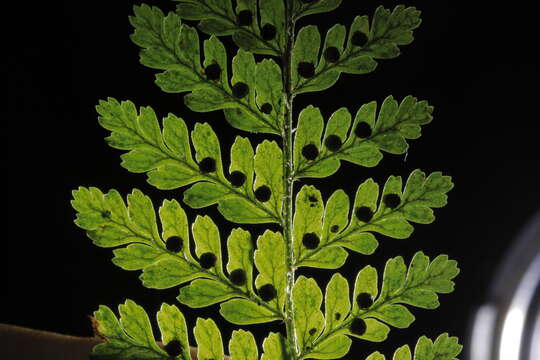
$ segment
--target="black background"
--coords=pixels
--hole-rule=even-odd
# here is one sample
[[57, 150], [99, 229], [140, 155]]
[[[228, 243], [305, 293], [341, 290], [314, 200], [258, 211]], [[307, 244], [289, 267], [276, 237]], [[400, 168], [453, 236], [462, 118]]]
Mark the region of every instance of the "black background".
[[[432, 256], [443, 252], [460, 262], [461, 271], [455, 293], [441, 297], [442, 306], [436, 311], [414, 310], [417, 320], [408, 330], [393, 329], [385, 346], [354, 341], [355, 358], [374, 348], [389, 350], [404, 343], [413, 343], [421, 333], [433, 337], [444, 331], [465, 338], [470, 312], [483, 300], [497, 264], [528, 217], [540, 207], [540, 188], [538, 137], [538, 95], [537, 20], [524, 1], [504, 2], [482, 6], [481, 2], [404, 2], [422, 9], [423, 24], [415, 33], [415, 43], [403, 48], [400, 58], [380, 62], [376, 71], [367, 75], [343, 75], [337, 84], [327, 91], [297, 97], [296, 111], [310, 104], [318, 105], [326, 115], [345, 105], [354, 113], [361, 104], [393, 95], [399, 100], [410, 94], [435, 105], [434, 122], [424, 127], [422, 138], [410, 142], [408, 157], [387, 154], [376, 170], [344, 163], [332, 180], [304, 180], [321, 188], [324, 198], [339, 186], [352, 195], [356, 186], [369, 176], [381, 182], [390, 174], [405, 176], [418, 167], [427, 172], [439, 170], [453, 177], [456, 187], [450, 194], [448, 207], [436, 211], [436, 223], [418, 226], [410, 240], [381, 239], [381, 245], [373, 257], [351, 254], [340, 272], [353, 281], [355, 272], [367, 263], [382, 267], [386, 258], [402, 254], [408, 260], [419, 249]], [[132, 12], [132, 1], [95, 1], [83, 3], [67, 1], [62, 8], [22, 9], [18, 15], [24, 25], [12, 30], [21, 50], [7, 53], [5, 69], [10, 81], [8, 104], [4, 111], [2, 143], [7, 144], [8, 166], [4, 165], [4, 176], [8, 181], [3, 244], [4, 282], [0, 322], [83, 336], [92, 335], [87, 317], [102, 303], [114, 308], [129, 297], [154, 314], [162, 302], [174, 303], [178, 289], [160, 291], [143, 288], [138, 279], [139, 272], [126, 272], [111, 264], [112, 251], [95, 247], [73, 223], [74, 213], [70, 206], [70, 191], [80, 186], [95, 186], [105, 191], [114, 188], [125, 194], [137, 187], [152, 196], [156, 207], [165, 197], [181, 199], [183, 189], [167, 192], [152, 189], [142, 174], [132, 174], [120, 167], [119, 151], [107, 147], [103, 139], [108, 133], [98, 125], [94, 108], [98, 101], [109, 96], [154, 108], [159, 116], [172, 112], [184, 118], [191, 130], [196, 121], [209, 122], [222, 138], [222, 152], [227, 153], [237, 131], [228, 126], [220, 112], [201, 114], [192, 112], [183, 105], [181, 94], [165, 94], [153, 83], [154, 71], [139, 64], [137, 47], [127, 37], [132, 32], [127, 18]], [[379, 3], [389, 8], [403, 2], [346, 0], [337, 12], [304, 18], [299, 25], [316, 22], [324, 33], [335, 21], [348, 25], [356, 14], [371, 14]], [[227, 339], [234, 328], [217, 315], [218, 305], [196, 311], [179, 304], [188, 317], [188, 326], [193, 326], [196, 316], [215, 317]], [[213, 208], [187, 212], [192, 221], [197, 214], [210, 214], [219, 225], [224, 238], [232, 227]], [[318, 277], [323, 288], [333, 272], [301, 269], [299, 273]], [[246, 327], [261, 336], [267, 331], [282, 329], [280, 324]], [[148, 1], [166, 11], [175, 9], [172, 1]], [[257, 234], [265, 228], [245, 226]], [[252, 135], [253, 144], [265, 137]], [[226, 39], [231, 55], [234, 46]]]

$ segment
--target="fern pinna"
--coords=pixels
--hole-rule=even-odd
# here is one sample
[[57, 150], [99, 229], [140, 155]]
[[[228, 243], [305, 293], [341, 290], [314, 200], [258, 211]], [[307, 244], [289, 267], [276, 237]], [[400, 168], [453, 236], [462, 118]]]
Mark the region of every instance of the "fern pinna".
[[[146, 5], [135, 6], [130, 21], [134, 28], [131, 38], [140, 48], [140, 63], [158, 71], [155, 83], [167, 93], [188, 93], [182, 98], [189, 109], [200, 112], [223, 110], [227, 123], [245, 132], [269, 134], [268, 139], [254, 146], [248, 137], [237, 136], [230, 150], [230, 164], [223, 165], [219, 138], [208, 123], [195, 123], [190, 133], [184, 120], [172, 114], [159, 121], [153, 109], [111, 98], [98, 102], [99, 124], [112, 133], [106, 140], [112, 148], [123, 150], [122, 166], [133, 173], [147, 173], [149, 184], [166, 191], [187, 186], [182, 201], [192, 209], [215, 205], [225, 220], [241, 224], [278, 223], [281, 232], [265, 231], [255, 242], [248, 231], [236, 227], [226, 238], [227, 256], [221, 253], [222, 234], [210, 216], [199, 216], [189, 225], [183, 206], [176, 199], [164, 201], [156, 213], [151, 200], [136, 188], [125, 199], [115, 189], [105, 193], [96, 188], [80, 188], [73, 192], [73, 206], [77, 212], [76, 222], [99, 247], [115, 247], [113, 263], [126, 270], [143, 270], [140, 279], [147, 288], [164, 289], [184, 285], [179, 291], [178, 302], [194, 308], [220, 303], [220, 314], [229, 322], [240, 325], [282, 321], [285, 331], [269, 333], [260, 347], [250, 331], [234, 330], [227, 351], [234, 360], [256, 360], [261, 360], [334, 359], [347, 355], [353, 338], [377, 343], [386, 339], [391, 327], [406, 328], [415, 320], [410, 307], [433, 309], [439, 306], [438, 294], [452, 292], [458, 264], [443, 254], [431, 259], [419, 251], [408, 263], [400, 256], [388, 260], [382, 273], [369, 265], [359, 269], [351, 294], [349, 281], [335, 272], [323, 293], [316, 280], [295, 273], [303, 267], [337, 269], [345, 263], [349, 250], [368, 255], [378, 248], [377, 234], [400, 239], [410, 237], [414, 223], [425, 224], [434, 221], [433, 208], [445, 206], [452, 179], [437, 172], [427, 175], [417, 169], [404, 182], [400, 176], [390, 176], [382, 187], [370, 178], [359, 184], [353, 200], [342, 190], [337, 190], [327, 199], [312, 185], [293, 186], [306, 178], [324, 178], [338, 172], [342, 160], [367, 168], [377, 166], [384, 153], [403, 154], [408, 150], [407, 140], [419, 138], [422, 126], [432, 121], [432, 106], [411, 96], [363, 104], [353, 113], [342, 107], [325, 120], [318, 108], [310, 105], [293, 117], [293, 102], [296, 95], [327, 89], [336, 83], [341, 73], [364, 74], [373, 71], [381, 60], [399, 56], [399, 47], [412, 43], [414, 30], [420, 25], [420, 12], [413, 7], [377, 8], [372, 17], [358, 15], [350, 26], [334, 25], [322, 37], [317, 25], [295, 28], [296, 21], [304, 16], [332, 11], [341, 4], [339, 0], [224, 0], [177, 0], [176, 11], [165, 15], [160, 9]], [[129, 300], [119, 306], [119, 318], [105, 305], [95, 312], [98, 332], [107, 340], [93, 349], [95, 358], [134, 359], [191, 359], [185, 318], [176, 305], [163, 304], [157, 316], [163, 347], [156, 343], [148, 316], [142, 307]], [[412, 353], [407, 344], [395, 351], [394, 360], [453, 360], [462, 350], [456, 338], [443, 333], [436, 340], [420, 337]], [[225, 359], [220, 331], [214, 320], [198, 318], [194, 330], [198, 360]], [[230, 67], [221, 36], [230, 36], [239, 48]], [[368, 360], [386, 359], [378, 352], [369, 355]], [[198, 21], [196, 29], [181, 20]], [[198, 30], [210, 36], [201, 43]], [[194, 241], [195, 255], [190, 252], [190, 241]]]

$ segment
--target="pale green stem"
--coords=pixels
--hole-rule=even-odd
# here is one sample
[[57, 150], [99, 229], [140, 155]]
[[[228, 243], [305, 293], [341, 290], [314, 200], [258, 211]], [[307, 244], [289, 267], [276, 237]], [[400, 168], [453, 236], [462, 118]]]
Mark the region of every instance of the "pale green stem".
[[292, 15], [293, 5], [292, 0], [287, 0], [285, 8], [286, 30], [286, 34], [287, 40], [285, 50], [282, 58], [284, 91], [283, 95], [284, 101], [284, 116], [282, 137], [283, 141], [283, 163], [284, 185], [284, 198], [282, 212], [283, 224], [283, 234], [286, 246], [286, 258], [287, 274], [286, 283], [285, 320], [288, 352], [290, 360], [296, 360], [298, 357], [299, 349], [294, 320], [294, 314], [293, 289], [295, 278], [295, 262], [293, 240], [293, 186], [294, 180], [293, 173], [294, 169], [292, 139], [293, 115], [293, 108], [292, 73], [292, 52], [294, 41], [295, 24]]

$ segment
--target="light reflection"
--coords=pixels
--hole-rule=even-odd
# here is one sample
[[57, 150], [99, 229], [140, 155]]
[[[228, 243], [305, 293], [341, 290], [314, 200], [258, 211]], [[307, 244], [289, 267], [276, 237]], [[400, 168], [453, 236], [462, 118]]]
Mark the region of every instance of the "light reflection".
[[523, 327], [524, 326], [525, 316], [524, 312], [518, 308], [513, 308], [508, 312], [504, 322], [501, 340], [499, 358], [501, 360], [519, 360]]
[[530, 352], [530, 356], [529, 360], [536, 360], [540, 359], [540, 310], [537, 314], [534, 329]]
[[[540, 254], [538, 254], [531, 264], [522, 278], [510, 305], [509, 310], [503, 324], [499, 353], [499, 360], [519, 360], [521, 350], [522, 338], [525, 322], [525, 315], [530, 307], [536, 286], [540, 280]], [[535, 360], [539, 358], [532, 358]]]
[[483, 305], [477, 311], [474, 320], [474, 324], [471, 336], [473, 346], [469, 347], [471, 348], [470, 358], [477, 360], [491, 360], [491, 341], [495, 327], [497, 312], [495, 307], [491, 305]]

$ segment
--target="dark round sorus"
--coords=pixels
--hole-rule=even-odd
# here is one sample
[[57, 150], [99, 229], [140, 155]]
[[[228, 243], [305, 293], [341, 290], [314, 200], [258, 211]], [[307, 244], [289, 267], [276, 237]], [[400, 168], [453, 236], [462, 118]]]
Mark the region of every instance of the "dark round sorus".
[[309, 62], [299, 62], [297, 70], [299, 75], [304, 78], [311, 78], [315, 73], [315, 67], [313, 63]]
[[251, 11], [247, 10], [243, 10], [238, 13], [237, 20], [238, 24], [242, 26], [249, 26], [252, 24], [253, 18]]
[[110, 218], [111, 214], [112, 213], [108, 210], [105, 210], [101, 212], [101, 216], [104, 218], [108, 218], [106, 219]]
[[352, 333], [359, 336], [364, 335], [367, 329], [367, 326], [364, 320], [360, 318], [355, 318], [351, 323], [349, 328], [351, 332]]
[[368, 123], [364, 122], [359, 122], [356, 127], [354, 131], [356, 136], [360, 138], [369, 138], [372, 134], [372, 130], [371, 126]]
[[220, 78], [221, 73], [221, 69], [219, 65], [216, 63], [214, 63], [207, 66], [204, 71], [207, 79], [210, 80], [219, 80]]
[[333, 152], [334, 152], [338, 151], [341, 147], [342, 146], [342, 142], [339, 136], [335, 135], [329, 135], [325, 140], [325, 145], [327, 149]]
[[205, 157], [207, 158], [202, 159], [199, 164], [199, 169], [201, 173], [210, 173], [216, 171], [216, 163], [214, 159], [210, 157]]
[[302, 149], [302, 155], [308, 160], [312, 160], [316, 159], [319, 154], [319, 151], [317, 147], [313, 144], [307, 144], [309, 145], [305, 145]]
[[244, 173], [240, 171], [234, 171], [230, 174], [229, 179], [233, 187], [240, 187], [245, 183], [246, 177]]
[[246, 279], [247, 280], [245, 271], [242, 269], [235, 269], [230, 273], [229, 278], [232, 283], [237, 286], [242, 286], [246, 283]]
[[340, 51], [335, 47], [328, 47], [324, 52], [324, 57], [327, 62], [334, 63], [338, 61], [340, 57]]
[[275, 288], [272, 284], [266, 284], [262, 286], [257, 290], [257, 291], [259, 295], [263, 301], [268, 302], [272, 300], [277, 296], [277, 292]]
[[400, 205], [401, 201], [400, 196], [396, 194], [388, 194], [383, 197], [383, 201], [386, 207], [393, 209], [397, 208]]
[[335, 318], [336, 320], [340, 320], [341, 316], [342, 315], [338, 312], [335, 313]]
[[305, 247], [309, 249], [316, 249], [320, 242], [320, 240], [316, 233], [305, 233], [302, 239], [302, 242]]
[[261, 202], [265, 202], [269, 200], [271, 196], [271, 191], [269, 187], [265, 185], [262, 185], [255, 190], [255, 196], [257, 200]]
[[357, 219], [363, 222], [368, 222], [372, 219], [373, 215], [373, 214], [372, 210], [368, 207], [366, 206], [356, 207], [355, 214], [357, 218]]
[[262, 38], [266, 41], [270, 41], [274, 39], [276, 35], [276, 27], [271, 24], [265, 24], [262, 29], [261, 34]]
[[332, 225], [330, 229], [331, 232], [333, 233], [337, 233], [339, 230], [339, 226], [337, 225]]
[[242, 98], [246, 96], [248, 94], [249, 90], [249, 89], [248, 85], [242, 82], [237, 82], [239, 83], [234, 84], [232, 88], [232, 92], [234, 97], [238, 98]]
[[269, 103], [265, 103], [261, 106], [260, 110], [262, 113], [269, 114], [271, 113], [273, 108], [271, 104]]
[[166, 246], [167, 250], [171, 252], [176, 253], [180, 252], [183, 248], [183, 240], [181, 237], [177, 236], [170, 236], [166, 241]]
[[309, 196], [308, 199], [310, 202], [317, 202], [317, 198], [314, 196]]
[[360, 309], [366, 309], [370, 308], [373, 304], [373, 299], [371, 295], [372, 294], [367, 293], [363, 292], [365, 293], [359, 293], [356, 298], [356, 300], [357, 304]]
[[361, 47], [365, 46], [368, 40], [368, 37], [364, 33], [360, 31], [356, 31], [352, 36], [351, 41], [352, 45]]
[[217, 259], [216, 255], [210, 252], [206, 252], [208, 253], [203, 253], [200, 257], [199, 262], [202, 268], [205, 269], [209, 269], [216, 265]]
[[315, 335], [315, 334], [317, 331], [317, 329], [315, 328], [311, 328], [309, 331], [309, 335], [311, 336]]
[[176, 357], [180, 355], [182, 353], [183, 349], [182, 345], [181, 345], [180, 341], [176, 340], [170, 340], [164, 347], [164, 349], [170, 357]]

